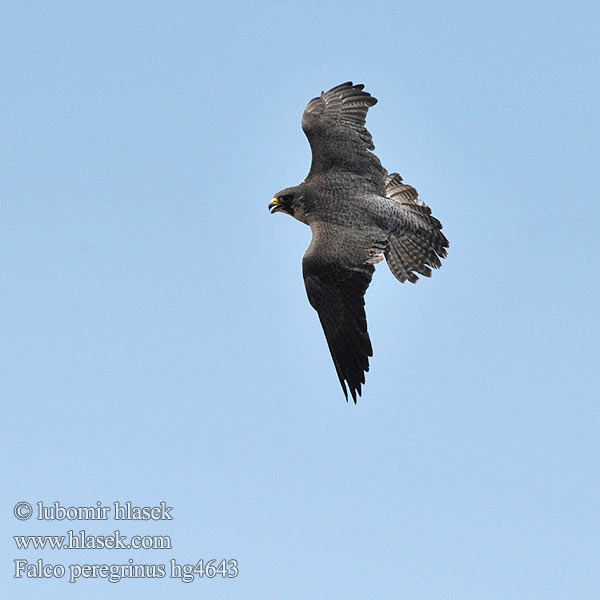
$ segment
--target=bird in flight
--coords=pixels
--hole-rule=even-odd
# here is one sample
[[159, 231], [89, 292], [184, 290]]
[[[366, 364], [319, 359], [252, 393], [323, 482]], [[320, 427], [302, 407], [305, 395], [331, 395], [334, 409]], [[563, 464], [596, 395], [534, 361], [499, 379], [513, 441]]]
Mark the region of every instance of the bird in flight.
[[360, 86], [347, 82], [322, 93], [307, 104], [302, 117], [302, 128], [310, 144], [313, 157], [309, 173], [300, 185], [280, 190], [269, 203], [271, 213], [284, 212], [311, 227], [312, 240], [302, 259], [304, 281], [309, 301], [318, 314], [346, 400], [349, 392], [354, 402], [360, 396], [373, 352], [367, 328], [364, 297], [377, 263], [385, 259], [394, 276], [401, 282], [416, 283], [419, 274], [430, 277], [432, 268], [439, 268], [449, 244], [441, 230], [443, 225], [432, 216], [430, 208], [421, 201], [415, 188], [406, 184], [398, 173], [389, 174], [375, 154], [372, 137], [365, 127], [367, 111], [378, 101]]

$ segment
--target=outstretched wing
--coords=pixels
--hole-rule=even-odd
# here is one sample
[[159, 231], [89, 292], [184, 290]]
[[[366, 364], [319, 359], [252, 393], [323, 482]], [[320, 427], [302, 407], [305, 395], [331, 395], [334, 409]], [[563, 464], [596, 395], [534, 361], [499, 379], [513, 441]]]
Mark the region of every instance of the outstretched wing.
[[416, 189], [410, 185], [404, 184], [401, 176], [397, 173], [392, 173], [386, 179], [386, 196], [399, 202], [399, 214], [402, 225], [397, 231], [392, 232], [385, 254], [389, 267], [398, 280], [403, 283], [407, 280], [414, 284], [418, 279], [417, 273], [429, 277], [432, 273], [431, 268], [439, 268], [441, 264], [440, 258], [446, 258], [449, 243], [442, 231], [442, 224], [431, 213], [431, 209], [420, 200]]
[[347, 384], [355, 404], [361, 393], [361, 385], [365, 383], [365, 372], [369, 370], [369, 357], [373, 355], [366, 320], [364, 296], [371, 280], [375, 264], [381, 260], [380, 255], [388, 240], [377, 240], [377, 230], [354, 230], [319, 222], [311, 225], [313, 236], [311, 243], [303, 258], [303, 273], [308, 299], [318, 314], [344, 394], [348, 400]]
[[371, 152], [374, 148], [372, 137], [365, 127], [366, 116], [369, 108], [378, 101], [368, 93], [363, 91], [364, 85], [355, 85], [348, 82], [337, 86], [310, 101], [306, 107], [302, 119], [302, 127], [309, 141], [312, 152], [311, 168], [307, 179], [328, 172], [335, 171], [356, 174], [371, 182], [376, 189], [383, 190], [386, 172], [376, 155]]

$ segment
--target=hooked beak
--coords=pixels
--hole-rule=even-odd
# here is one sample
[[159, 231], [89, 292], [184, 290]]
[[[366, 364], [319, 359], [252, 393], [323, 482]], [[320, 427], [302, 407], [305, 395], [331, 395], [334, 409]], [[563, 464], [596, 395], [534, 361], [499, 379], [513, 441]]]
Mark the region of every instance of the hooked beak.
[[269, 211], [270, 210], [271, 214], [274, 214], [275, 212], [282, 211], [281, 203], [279, 198], [273, 198], [270, 202], [268, 206]]

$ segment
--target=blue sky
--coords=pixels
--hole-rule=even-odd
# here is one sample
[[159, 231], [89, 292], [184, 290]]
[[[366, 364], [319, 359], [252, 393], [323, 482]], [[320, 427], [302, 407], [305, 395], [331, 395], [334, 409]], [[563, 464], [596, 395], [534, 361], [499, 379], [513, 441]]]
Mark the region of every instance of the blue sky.
[[[4, 7], [0, 39], [5, 84], [0, 94], [3, 139], [0, 255], [3, 490], [2, 593], [9, 598], [317, 598], [442, 599], [596, 598], [600, 587], [598, 321], [599, 8], [595, 2], [385, 2], [173, 3], [107, 2], [82, 3], [13, 2]], [[355, 407], [343, 398], [317, 317], [306, 300], [301, 274], [301, 256], [310, 241], [310, 229], [282, 215], [269, 216], [266, 206], [275, 191], [301, 182], [308, 170], [311, 152], [300, 128], [301, 111], [312, 96], [347, 79], [363, 83], [380, 101], [367, 118], [377, 153], [390, 171], [400, 171], [443, 222], [451, 245], [448, 259], [432, 279], [402, 286], [381, 263], [367, 294], [367, 315], [375, 353], [362, 399]], [[15, 557], [53, 564], [194, 563], [200, 559], [238, 559], [239, 575], [236, 579], [82, 581], [13, 579]], [[149, 507], [167, 501], [175, 519], [150, 523], [17, 521], [11, 513], [17, 501], [74, 506], [111, 505], [116, 500]], [[70, 529], [106, 536], [119, 527], [124, 535], [170, 535], [173, 550], [17, 550], [12, 535], [59, 535]]]

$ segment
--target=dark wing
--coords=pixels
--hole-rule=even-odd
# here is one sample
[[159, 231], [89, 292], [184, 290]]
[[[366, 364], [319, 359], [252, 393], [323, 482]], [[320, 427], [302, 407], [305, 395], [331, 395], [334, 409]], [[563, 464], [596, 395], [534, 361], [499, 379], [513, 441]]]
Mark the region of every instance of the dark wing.
[[418, 279], [417, 273], [430, 277], [432, 272], [430, 268], [439, 268], [441, 264], [440, 258], [446, 258], [449, 243], [442, 231], [442, 224], [431, 213], [431, 209], [419, 199], [417, 190], [413, 187], [403, 183], [402, 177], [397, 173], [392, 173], [386, 179], [386, 196], [399, 202], [399, 214], [402, 226], [390, 236], [390, 242], [385, 254], [389, 267], [398, 280], [402, 282], [409, 281], [414, 284]]
[[377, 240], [377, 231], [364, 230], [359, 231], [322, 223], [313, 223], [311, 227], [313, 234], [312, 241], [303, 258], [303, 274], [308, 297], [311, 304], [318, 313], [342, 388], [348, 400], [346, 384], [355, 403], [365, 381], [365, 372], [369, 370], [369, 357], [373, 355], [366, 320], [364, 295], [370, 283], [374, 269], [373, 264], [380, 261], [379, 256], [388, 240]]
[[337, 86], [310, 101], [306, 107], [302, 119], [302, 127], [309, 141], [312, 152], [312, 162], [308, 178], [331, 171], [348, 172], [361, 176], [371, 182], [376, 189], [383, 190], [386, 172], [376, 155], [371, 152], [374, 148], [372, 137], [365, 127], [365, 121], [368, 110], [378, 100], [363, 90], [364, 86], [348, 82]]

